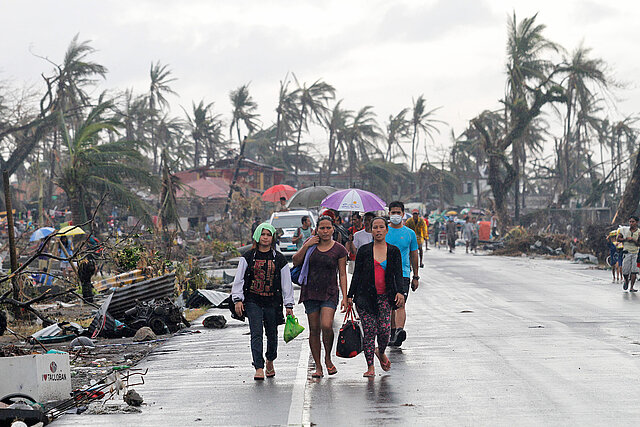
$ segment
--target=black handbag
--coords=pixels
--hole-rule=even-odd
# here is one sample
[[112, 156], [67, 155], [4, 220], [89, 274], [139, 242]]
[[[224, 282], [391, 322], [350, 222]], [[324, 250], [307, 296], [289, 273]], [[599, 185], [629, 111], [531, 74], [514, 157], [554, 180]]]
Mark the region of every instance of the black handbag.
[[344, 322], [339, 332], [336, 353], [336, 357], [347, 358], [353, 358], [363, 351], [363, 336], [359, 319], [355, 318], [353, 307], [349, 306], [345, 315]]

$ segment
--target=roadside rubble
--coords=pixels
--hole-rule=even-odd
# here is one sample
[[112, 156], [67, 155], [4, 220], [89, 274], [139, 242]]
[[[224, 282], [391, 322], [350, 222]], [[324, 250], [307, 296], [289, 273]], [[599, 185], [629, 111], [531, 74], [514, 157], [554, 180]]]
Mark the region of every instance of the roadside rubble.
[[[50, 290], [26, 302], [23, 311], [32, 310], [28, 321], [15, 330], [8, 328], [6, 336], [0, 336], [0, 359], [12, 360], [18, 357], [58, 357], [67, 360], [68, 372], [64, 377], [71, 391], [66, 393], [66, 397], [52, 402], [37, 402], [29, 396], [16, 396], [17, 401], [0, 404], [0, 426], [3, 411], [13, 404], [12, 411], [31, 411], [22, 415], [26, 419], [44, 419], [44, 425], [64, 413], [88, 414], [140, 412], [140, 407], [145, 405], [144, 396], [131, 386], [144, 384], [144, 372], [134, 368], [138, 363], [173, 335], [183, 333], [199, 333], [199, 330], [185, 330], [191, 325], [184, 312], [201, 314], [208, 307], [229, 310], [230, 293], [220, 291], [229, 288], [222, 282], [231, 279], [238, 261], [210, 261], [205, 264], [212, 269], [204, 271], [204, 277], [217, 277], [196, 286], [206, 286], [211, 289], [197, 289], [180, 281], [175, 272], [149, 278], [139, 269], [95, 282], [93, 287], [101, 293], [94, 296], [97, 304], [71, 301], [80, 297], [62, 288], [54, 293]], [[226, 324], [225, 316], [213, 315], [206, 318], [203, 327], [224, 328]], [[12, 312], [0, 310], [0, 326], [4, 332], [7, 322], [15, 322]], [[31, 294], [44, 292], [34, 288]]]
[[[574, 258], [574, 254], [579, 253], [587, 254], [590, 250], [584, 242], [578, 239], [572, 238], [564, 234], [550, 233], [545, 233], [541, 232], [536, 234], [530, 233], [522, 227], [513, 227], [499, 243], [494, 241], [488, 249], [492, 249], [494, 255], [514, 256], [525, 255], [538, 255], [570, 259]], [[591, 257], [587, 257], [590, 261], [594, 258], [592, 254]]]

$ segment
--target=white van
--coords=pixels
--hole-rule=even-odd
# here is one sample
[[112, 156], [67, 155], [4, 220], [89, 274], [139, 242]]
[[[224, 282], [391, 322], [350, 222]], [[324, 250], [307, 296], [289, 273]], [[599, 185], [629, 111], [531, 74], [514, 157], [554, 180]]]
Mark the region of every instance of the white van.
[[274, 212], [271, 216], [268, 222], [277, 230], [277, 234], [281, 234], [277, 248], [285, 257], [290, 258], [297, 252], [297, 245], [291, 241], [297, 229], [302, 226], [301, 220], [303, 216], [309, 216], [311, 223], [311, 227], [313, 230], [316, 226], [316, 217], [310, 210], [293, 210], [292, 211]]

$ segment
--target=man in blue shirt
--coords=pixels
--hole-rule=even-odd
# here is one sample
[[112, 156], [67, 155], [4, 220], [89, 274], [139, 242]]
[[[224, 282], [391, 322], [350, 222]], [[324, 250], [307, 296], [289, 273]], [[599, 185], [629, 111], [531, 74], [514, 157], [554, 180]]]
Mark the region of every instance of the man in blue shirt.
[[[399, 201], [395, 201], [389, 204], [389, 209], [390, 219], [389, 230], [386, 237], [386, 242], [399, 248], [402, 256], [403, 272], [403, 282], [400, 287], [400, 291], [405, 297], [405, 305], [393, 311], [391, 317], [391, 325], [392, 329], [391, 333], [390, 346], [400, 346], [406, 338], [406, 332], [404, 328], [406, 320], [406, 300], [408, 296], [410, 284], [412, 290], [416, 291], [419, 285], [418, 256], [418, 246], [415, 232], [403, 224], [404, 210], [404, 204]], [[411, 274], [411, 270], [413, 270], [413, 276], [410, 280]]]

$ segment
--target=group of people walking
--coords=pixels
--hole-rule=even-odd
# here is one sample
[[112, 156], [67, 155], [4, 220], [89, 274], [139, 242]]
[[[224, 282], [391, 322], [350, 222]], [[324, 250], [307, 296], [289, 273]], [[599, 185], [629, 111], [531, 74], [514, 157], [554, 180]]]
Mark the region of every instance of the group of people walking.
[[[300, 301], [304, 306], [309, 330], [309, 344], [315, 367], [312, 377], [319, 378], [337, 373], [337, 369], [331, 358], [334, 340], [333, 321], [339, 304], [341, 312], [356, 308], [362, 322], [364, 352], [367, 368], [364, 377], [375, 377], [374, 358], [378, 359], [381, 368], [387, 372], [391, 367], [391, 362], [385, 353], [387, 346], [400, 346], [408, 338], [405, 329], [406, 315], [405, 306], [410, 287], [414, 292], [419, 287], [418, 246], [416, 233], [403, 224], [404, 205], [398, 201], [389, 204], [389, 220], [367, 212], [361, 222], [354, 222], [361, 230], [351, 230], [350, 237], [344, 246], [334, 239], [334, 217], [322, 214], [318, 219], [315, 230], [302, 242], [293, 258], [293, 266], [302, 266], [298, 280], [301, 284]], [[275, 376], [274, 360], [277, 356], [277, 325], [284, 323], [283, 307], [288, 315], [293, 313], [294, 299], [290, 270], [283, 255], [275, 250], [275, 229], [265, 222], [259, 225], [253, 234], [253, 248], [241, 258], [232, 288], [232, 297], [236, 314], [249, 317], [251, 348], [256, 381]], [[347, 282], [347, 259], [352, 259], [354, 264], [353, 275], [349, 288]], [[263, 357], [263, 335], [267, 336], [267, 350]]]

